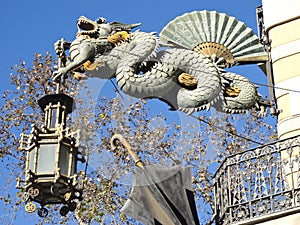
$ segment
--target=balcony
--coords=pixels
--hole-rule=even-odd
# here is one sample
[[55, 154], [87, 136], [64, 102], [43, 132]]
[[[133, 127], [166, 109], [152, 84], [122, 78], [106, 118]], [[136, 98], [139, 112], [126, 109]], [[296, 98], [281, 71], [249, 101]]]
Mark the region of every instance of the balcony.
[[237, 224], [257, 224], [280, 218], [300, 212], [300, 171], [300, 155], [299, 151], [300, 147], [300, 136], [299, 136], [266, 145], [227, 157], [218, 170], [215, 175], [215, 184], [214, 188], [215, 194], [215, 204], [214, 221], [216, 225]]

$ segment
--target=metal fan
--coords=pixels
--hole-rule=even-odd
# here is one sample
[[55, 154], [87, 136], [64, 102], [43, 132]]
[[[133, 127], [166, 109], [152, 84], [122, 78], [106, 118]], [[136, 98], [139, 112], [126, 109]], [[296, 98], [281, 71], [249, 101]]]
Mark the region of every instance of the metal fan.
[[202, 54], [210, 57], [221, 67], [230, 67], [234, 65], [264, 62], [268, 59], [268, 55], [265, 51], [264, 47], [259, 43], [259, 38], [254, 33], [252, 29], [246, 26], [243, 22], [239, 21], [234, 17], [214, 11], [208, 11], [196, 11], [182, 15], [169, 22], [163, 29], [160, 34], [161, 40], [165, 42], [193, 50]]

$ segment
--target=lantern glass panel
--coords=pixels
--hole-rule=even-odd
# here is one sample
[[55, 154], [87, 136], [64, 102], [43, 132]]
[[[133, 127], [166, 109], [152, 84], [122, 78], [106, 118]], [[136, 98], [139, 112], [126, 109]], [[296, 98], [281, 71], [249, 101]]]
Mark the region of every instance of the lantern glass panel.
[[75, 156], [74, 155], [73, 153], [72, 163], [71, 170], [71, 175], [74, 175], [76, 172], [76, 167], [77, 161]]
[[56, 109], [52, 109], [51, 122], [51, 126], [50, 124], [51, 128], [55, 128], [56, 124], [56, 120], [57, 116], [56, 118], [57, 110]]
[[33, 172], [35, 172], [34, 163], [35, 165], [35, 147], [34, 149], [28, 152], [28, 161], [29, 159], [28, 164], [28, 169], [32, 171]]
[[56, 153], [58, 146], [58, 144], [41, 144], [39, 150], [38, 154], [37, 169], [37, 175], [42, 174], [53, 174], [55, 173]]
[[66, 145], [62, 144], [60, 148], [59, 159], [59, 164], [60, 172], [62, 175], [69, 176], [69, 163], [71, 155], [70, 154], [70, 147]]

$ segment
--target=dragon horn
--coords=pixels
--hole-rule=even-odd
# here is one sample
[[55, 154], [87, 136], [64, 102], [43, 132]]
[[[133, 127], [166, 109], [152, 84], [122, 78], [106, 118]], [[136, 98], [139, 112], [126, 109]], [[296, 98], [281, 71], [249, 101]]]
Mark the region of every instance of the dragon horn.
[[126, 24], [118, 22], [114, 22], [110, 23], [111, 26], [113, 31], [118, 31], [123, 30], [130, 31], [132, 29], [141, 25], [141, 23], [130, 24]]

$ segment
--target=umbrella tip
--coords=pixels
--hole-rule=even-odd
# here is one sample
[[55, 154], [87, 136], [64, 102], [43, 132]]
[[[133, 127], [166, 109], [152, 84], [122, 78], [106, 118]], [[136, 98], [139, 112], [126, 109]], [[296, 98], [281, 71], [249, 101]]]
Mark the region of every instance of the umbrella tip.
[[117, 148], [117, 141], [121, 141], [119, 140], [123, 138], [123, 136], [119, 134], [115, 134], [111, 137], [110, 142], [110, 144], [113, 151], [115, 151]]
[[114, 134], [111, 139], [110, 142], [111, 147], [114, 152], [117, 148], [117, 141], [120, 141], [130, 155], [134, 161], [136, 166], [141, 167], [143, 167], [143, 165], [142, 161], [138, 158], [137, 154], [133, 151], [132, 150], [129, 144], [124, 137], [120, 134]]

